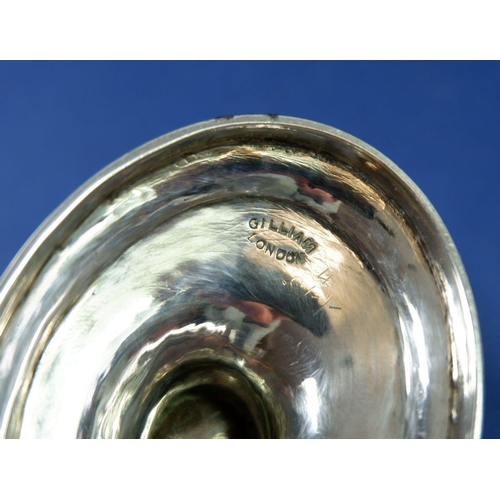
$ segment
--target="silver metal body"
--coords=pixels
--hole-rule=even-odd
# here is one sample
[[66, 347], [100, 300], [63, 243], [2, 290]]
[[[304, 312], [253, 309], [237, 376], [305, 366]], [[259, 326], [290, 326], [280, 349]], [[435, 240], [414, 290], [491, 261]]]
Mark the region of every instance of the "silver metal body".
[[217, 119], [168, 134], [128, 154], [91, 179], [43, 224], [8, 268], [0, 284], [0, 435], [4, 437], [97, 438], [183, 437], [240, 438], [414, 438], [479, 437], [481, 424], [482, 374], [478, 326], [471, 291], [453, 242], [428, 200], [392, 162], [366, 144], [338, 130], [308, 121], [267, 115]]

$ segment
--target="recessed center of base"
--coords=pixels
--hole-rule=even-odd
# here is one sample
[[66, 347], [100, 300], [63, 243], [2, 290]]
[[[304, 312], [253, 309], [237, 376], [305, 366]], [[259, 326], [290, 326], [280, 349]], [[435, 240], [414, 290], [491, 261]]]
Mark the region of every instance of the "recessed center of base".
[[166, 439], [249, 439], [273, 437], [273, 426], [265, 407], [263, 400], [244, 374], [235, 369], [218, 365], [180, 371], [166, 386], [166, 393], [150, 412], [142, 437]]
[[229, 391], [216, 386], [206, 385], [187, 390], [173, 399], [156, 421], [155, 427], [151, 429], [150, 438], [229, 439], [259, 438], [260, 436], [256, 425], [248, 408], [239, 398]]

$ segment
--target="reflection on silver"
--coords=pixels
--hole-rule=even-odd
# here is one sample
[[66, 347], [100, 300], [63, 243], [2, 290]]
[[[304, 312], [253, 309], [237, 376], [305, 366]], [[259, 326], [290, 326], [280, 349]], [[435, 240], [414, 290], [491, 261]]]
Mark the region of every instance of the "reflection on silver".
[[335, 129], [307, 121], [273, 116], [247, 116], [214, 120], [169, 134], [123, 157], [91, 180], [50, 217], [20, 252], [0, 283], [0, 434], [5, 437], [158, 438], [406, 438], [479, 437], [481, 421], [482, 381], [479, 333], [471, 291], [455, 247], [436, 213], [415, 185], [390, 161], [362, 142]]

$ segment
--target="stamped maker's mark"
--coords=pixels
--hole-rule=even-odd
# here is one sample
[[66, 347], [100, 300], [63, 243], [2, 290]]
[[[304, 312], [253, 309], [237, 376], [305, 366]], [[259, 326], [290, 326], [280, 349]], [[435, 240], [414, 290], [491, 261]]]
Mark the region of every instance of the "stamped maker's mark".
[[[312, 238], [305, 236], [303, 231], [292, 226], [286, 227], [284, 222], [278, 222], [273, 219], [257, 218], [251, 218], [248, 223], [250, 228], [255, 231], [247, 238], [251, 243], [255, 244], [256, 248], [273, 257], [277, 260], [284, 261], [291, 264], [303, 264], [306, 260], [306, 256], [315, 251], [318, 247], [317, 242]], [[270, 242], [261, 234], [261, 230], [268, 230], [286, 237], [299, 246], [301, 250], [292, 250], [278, 246]]]

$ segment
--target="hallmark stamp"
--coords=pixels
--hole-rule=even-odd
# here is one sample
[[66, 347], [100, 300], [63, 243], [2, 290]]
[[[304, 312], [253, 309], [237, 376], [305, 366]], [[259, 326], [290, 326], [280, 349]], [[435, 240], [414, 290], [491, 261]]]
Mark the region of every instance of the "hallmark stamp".
[[[283, 221], [275, 221], [274, 219], [256, 218], [251, 218], [248, 223], [251, 230], [255, 230], [248, 239], [252, 243], [260, 250], [277, 260], [284, 261], [291, 264], [295, 263], [302, 264], [306, 261], [306, 256], [315, 251], [318, 247], [317, 242], [312, 238], [305, 235], [303, 231], [291, 225], [288, 228]], [[260, 234], [262, 230], [267, 230], [287, 237], [298, 246], [301, 250], [292, 250], [278, 246], [268, 241], [265, 236]]]

